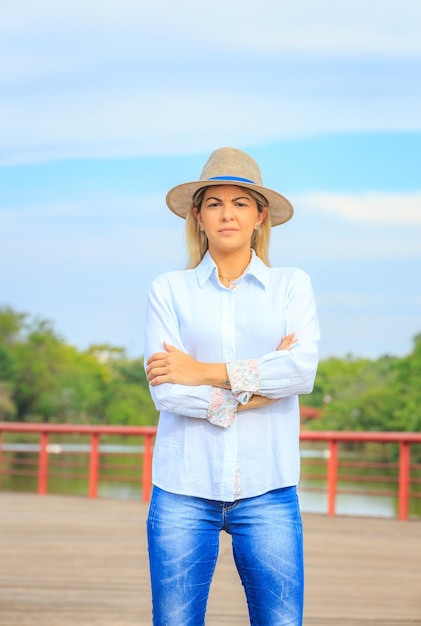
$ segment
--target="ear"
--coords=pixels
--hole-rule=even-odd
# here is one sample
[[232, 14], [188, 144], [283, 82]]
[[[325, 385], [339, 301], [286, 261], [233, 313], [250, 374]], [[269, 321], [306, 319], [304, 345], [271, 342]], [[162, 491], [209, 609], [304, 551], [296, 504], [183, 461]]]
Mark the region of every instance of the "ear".
[[256, 226], [260, 226], [268, 214], [268, 207], [263, 207], [262, 212], [259, 212], [258, 215], [258, 221], [256, 222]]
[[200, 212], [198, 211], [196, 207], [194, 207], [193, 210], [193, 214], [197, 221], [201, 229], [202, 230], [203, 230], [203, 226]]

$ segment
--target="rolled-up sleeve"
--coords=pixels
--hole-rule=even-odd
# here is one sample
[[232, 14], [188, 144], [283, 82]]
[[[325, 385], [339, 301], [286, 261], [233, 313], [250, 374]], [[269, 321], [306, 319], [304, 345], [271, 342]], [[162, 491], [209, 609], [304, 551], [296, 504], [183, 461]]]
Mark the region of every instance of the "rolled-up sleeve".
[[[163, 411], [200, 419], [206, 419], [215, 425], [226, 428], [233, 422], [238, 402], [231, 390], [204, 385], [193, 386], [169, 383], [164, 383], [156, 386], [150, 386], [150, 394], [157, 410]], [[164, 351], [163, 343], [164, 341], [187, 353], [180, 336], [176, 314], [171, 304], [170, 294], [166, 292], [164, 286], [157, 281], [152, 284], [147, 304], [145, 342], [145, 368], [149, 356], [155, 353]]]
[[212, 387], [207, 418], [211, 424], [225, 428], [229, 428], [236, 417], [236, 411], [239, 403], [230, 390], [216, 387]]
[[259, 358], [242, 361], [234, 361], [227, 364], [227, 371], [233, 393], [239, 398], [243, 395], [255, 393], [272, 399], [276, 399], [293, 395], [311, 393], [314, 385], [318, 362], [318, 349], [320, 337], [320, 332], [313, 291], [309, 277], [301, 271], [298, 279], [292, 285], [288, 295], [285, 316], [286, 322], [285, 326], [287, 335], [294, 332], [298, 340], [289, 350], [276, 350], [266, 354]]

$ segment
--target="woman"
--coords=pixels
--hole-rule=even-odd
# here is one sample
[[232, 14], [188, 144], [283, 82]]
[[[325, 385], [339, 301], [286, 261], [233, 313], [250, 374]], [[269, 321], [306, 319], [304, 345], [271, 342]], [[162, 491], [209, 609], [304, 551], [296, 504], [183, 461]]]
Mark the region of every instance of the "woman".
[[248, 154], [230, 147], [213, 151], [198, 181], [179, 185], [168, 192], [167, 203], [172, 211], [186, 220], [187, 243], [190, 255], [190, 269], [163, 274], [154, 281], [150, 291], [146, 324], [145, 363], [152, 397], [160, 414], [153, 464], [153, 491], [147, 525], [153, 602], [153, 623], [157, 626], [200, 626], [204, 623], [207, 600], [218, 551], [220, 530], [232, 535], [233, 555], [246, 595], [251, 624], [261, 626], [302, 625], [303, 597], [303, 556], [301, 519], [296, 491], [299, 474], [299, 414], [298, 395], [312, 391], [317, 366], [319, 331], [312, 289], [308, 275], [295, 268], [269, 268], [268, 251], [270, 228], [291, 219], [294, 209], [285, 197], [263, 186], [259, 166]]

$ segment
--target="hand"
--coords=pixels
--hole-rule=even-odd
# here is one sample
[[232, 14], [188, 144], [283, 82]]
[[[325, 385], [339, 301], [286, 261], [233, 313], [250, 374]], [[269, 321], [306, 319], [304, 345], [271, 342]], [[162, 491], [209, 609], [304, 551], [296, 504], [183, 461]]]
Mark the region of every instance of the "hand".
[[[270, 399], [264, 396], [253, 395], [249, 402], [244, 405], [239, 404], [236, 411], [244, 411], [250, 409], [255, 409], [264, 407], [276, 401], [276, 399]], [[298, 342], [298, 338], [295, 335], [295, 333], [291, 333], [283, 338], [277, 349], [278, 351], [283, 350], [290, 350], [293, 345]]]
[[264, 407], [276, 401], [275, 399], [270, 399], [264, 396], [253, 395], [249, 402], [245, 405], [239, 404], [237, 408], [237, 412], [240, 411], [244, 411], [250, 409], [255, 409]]
[[199, 373], [201, 364], [188, 354], [164, 342], [163, 345], [166, 352], [159, 352], [155, 353], [148, 359], [146, 371], [147, 378], [150, 385], [155, 386], [165, 383], [175, 383], [187, 385], [197, 385], [202, 384]]
[[288, 335], [284, 336], [282, 340], [277, 349], [278, 351], [283, 350], [290, 350], [292, 346], [293, 345], [298, 342], [298, 338], [296, 337], [294, 332], [293, 332]]

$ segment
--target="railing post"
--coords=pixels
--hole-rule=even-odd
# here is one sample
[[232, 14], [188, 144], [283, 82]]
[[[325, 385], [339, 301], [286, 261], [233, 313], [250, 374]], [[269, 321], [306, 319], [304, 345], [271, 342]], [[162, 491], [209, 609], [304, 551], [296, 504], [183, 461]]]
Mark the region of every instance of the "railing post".
[[400, 444], [399, 471], [399, 510], [398, 514], [399, 520], [404, 521], [408, 519], [409, 511], [409, 495], [410, 473], [410, 443], [406, 441], [402, 441]]
[[48, 432], [41, 431], [40, 436], [40, 449], [39, 454], [38, 477], [38, 495], [46, 495], [48, 488], [48, 444], [49, 436]]
[[97, 493], [99, 474], [99, 433], [92, 433], [91, 436], [90, 462], [89, 469], [89, 497], [93, 499], [97, 498]]
[[338, 441], [334, 440], [330, 440], [329, 445], [329, 457], [327, 473], [328, 501], [328, 516], [334, 516], [336, 512], [336, 493], [337, 489], [338, 467]]
[[0, 489], [1, 491], [2, 477], [2, 433], [0, 430]]
[[150, 499], [151, 490], [152, 472], [152, 446], [153, 434], [146, 434], [144, 440], [144, 447], [143, 470], [143, 501], [147, 503]]

